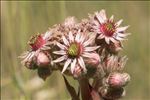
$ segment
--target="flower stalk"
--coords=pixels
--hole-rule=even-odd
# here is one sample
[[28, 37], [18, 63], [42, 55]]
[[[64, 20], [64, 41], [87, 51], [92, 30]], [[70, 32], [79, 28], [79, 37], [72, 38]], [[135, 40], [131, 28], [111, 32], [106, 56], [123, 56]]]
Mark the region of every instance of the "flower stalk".
[[83, 79], [79, 79], [79, 83], [81, 91], [82, 100], [92, 100], [91, 91], [89, 85], [89, 80], [85, 78], [81, 78]]

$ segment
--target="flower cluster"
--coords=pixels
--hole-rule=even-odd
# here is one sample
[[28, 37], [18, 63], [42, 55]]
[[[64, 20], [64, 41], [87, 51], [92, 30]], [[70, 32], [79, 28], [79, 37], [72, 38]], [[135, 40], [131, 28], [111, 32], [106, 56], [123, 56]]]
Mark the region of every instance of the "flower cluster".
[[121, 57], [117, 54], [123, 49], [122, 41], [127, 40], [127, 36], [131, 33], [126, 33], [126, 29], [130, 26], [120, 26], [123, 20], [118, 20], [120, 21], [115, 22], [113, 14], [109, 19], [106, 15], [105, 10], [101, 10], [100, 12], [96, 12], [93, 14], [89, 14], [89, 18], [81, 20], [81, 22], [77, 22], [77, 20], [73, 17], [69, 17], [61, 24], [54, 25], [54, 26], [44, 33], [31, 37], [28, 43], [31, 48], [20, 56], [23, 65], [30, 69], [38, 69], [38, 75], [45, 80], [52, 72], [56, 70], [60, 70], [63, 75], [68, 75], [72, 77], [77, 80], [81, 80], [84, 78], [88, 79], [93, 79], [93, 84], [88, 84], [96, 91], [97, 91], [101, 98], [109, 100], [110, 99], [118, 99], [124, 95], [124, 88], [130, 80], [130, 76], [123, 71], [125, 64], [127, 60], [127, 57]]

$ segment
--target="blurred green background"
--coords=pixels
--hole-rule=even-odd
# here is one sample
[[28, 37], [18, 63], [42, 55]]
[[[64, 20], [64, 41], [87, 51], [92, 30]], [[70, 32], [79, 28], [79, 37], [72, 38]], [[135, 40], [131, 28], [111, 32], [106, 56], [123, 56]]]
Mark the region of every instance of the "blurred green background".
[[[93, 13], [102, 9], [106, 9], [108, 16], [115, 15], [115, 20], [124, 19], [123, 25], [128, 25], [132, 26], [127, 31], [133, 33], [124, 44], [124, 50], [121, 54], [129, 57], [125, 70], [131, 75], [132, 79], [128, 86], [126, 87], [127, 93], [126, 97], [123, 98], [123, 100], [150, 100], [150, 72], [149, 67], [150, 56], [149, 52], [150, 42], [148, 39], [150, 39], [150, 30], [147, 28], [150, 28], [149, 24], [150, 22], [149, 9], [150, 2], [146, 1], [100, 1], [92, 1], [73, 1], [69, 2], [65, 1], [57, 2], [48, 1], [44, 2], [40, 1], [26, 1], [10, 2], [3, 1], [1, 4], [1, 99], [4, 100], [71, 100], [67, 91], [62, 77], [59, 72], [54, 72], [45, 82], [41, 79], [37, 77], [36, 71], [29, 70], [20, 64], [20, 61], [17, 57], [28, 48], [26, 44], [31, 35], [39, 32], [40, 33], [45, 32], [48, 28], [55, 24], [63, 22], [67, 16], [75, 16], [79, 21], [83, 18], [87, 17], [89, 13]], [[71, 84], [77, 87], [77, 83], [71, 78], [68, 78]]]

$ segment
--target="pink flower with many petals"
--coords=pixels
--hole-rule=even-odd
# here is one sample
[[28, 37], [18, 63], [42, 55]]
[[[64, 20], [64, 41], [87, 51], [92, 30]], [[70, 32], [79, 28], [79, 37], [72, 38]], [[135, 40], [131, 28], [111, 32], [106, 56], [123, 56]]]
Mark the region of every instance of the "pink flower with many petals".
[[103, 37], [108, 45], [110, 42], [111, 41], [115, 43], [117, 40], [120, 41], [124, 40], [126, 39], [126, 35], [127, 36], [131, 33], [125, 33], [125, 30], [130, 26], [120, 27], [119, 27], [123, 20], [122, 19], [117, 22], [114, 22], [114, 16], [112, 15], [109, 20], [106, 16], [105, 10], [101, 10], [100, 12], [96, 12], [94, 18], [94, 20], [93, 20], [95, 27], [94, 25], [94, 30], [98, 35], [99, 33], [98, 39], [103, 39]]
[[71, 71], [73, 74], [76, 64], [79, 64], [81, 68], [82, 68], [85, 73], [86, 71], [87, 70], [85, 65], [84, 58], [89, 58], [91, 57], [91, 53], [94, 53], [95, 50], [99, 48], [99, 46], [92, 46], [88, 47], [94, 40], [95, 39], [95, 35], [93, 34], [92, 36], [88, 36], [85, 34], [80, 32], [80, 29], [76, 34], [76, 35], [75, 37], [71, 31], [70, 30], [68, 37], [62, 36], [63, 42], [63, 44], [62, 44], [58, 42], [57, 45], [61, 50], [59, 51], [55, 51], [52, 53], [59, 55], [63, 55], [59, 58], [57, 58], [57, 59], [53, 61], [55, 63], [63, 61], [65, 61], [64, 68], [63, 66], [62, 74], [68, 67], [70, 63], [71, 65]]
[[[30, 65], [30, 63], [33, 63], [33, 59], [34, 60], [36, 60], [35, 56], [39, 56], [37, 55], [43, 50], [49, 50], [50, 48], [50, 46], [47, 46], [52, 43], [48, 40], [50, 40], [52, 36], [51, 37], [52, 33], [49, 31], [48, 31], [44, 34], [40, 34], [39, 36], [39, 34], [33, 37], [32, 36], [28, 43], [30, 45], [31, 49], [28, 51], [27, 51], [20, 56], [20, 57], [22, 60], [22, 64], [28, 67], [28, 68], [32, 67]], [[35, 62], [37, 61], [34, 61]]]

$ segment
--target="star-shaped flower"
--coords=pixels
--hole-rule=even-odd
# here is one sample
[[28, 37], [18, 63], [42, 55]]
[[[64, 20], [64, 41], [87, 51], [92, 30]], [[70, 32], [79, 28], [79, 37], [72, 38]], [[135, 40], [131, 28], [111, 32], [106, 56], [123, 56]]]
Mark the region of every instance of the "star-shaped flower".
[[79, 64], [85, 73], [86, 71], [87, 70], [85, 65], [84, 58], [90, 58], [92, 53], [96, 53], [94, 51], [100, 47], [98, 46], [89, 46], [94, 40], [95, 39], [95, 35], [94, 34], [90, 36], [88, 36], [85, 34], [80, 32], [80, 29], [76, 34], [76, 35], [75, 37], [71, 31], [70, 31], [68, 36], [62, 36], [63, 44], [62, 44], [58, 42], [57, 45], [60, 49], [60, 51], [55, 51], [52, 53], [59, 55], [63, 55], [59, 58], [58, 58], [52, 62], [57, 63], [63, 61], [65, 61], [64, 67], [63, 68], [62, 73], [67, 69], [70, 64], [71, 64], [71, 71], [73, 74], [76, 64]]
[[[48, 31], [44, 34], [39, 34], [35, 36], [31, 37], [31, 38], [28, 43], [30, 46], [31, 47], [30, 50], [27, 51], [20, 56], [20, 57], [22, 60], [22, 64], [26, 66], [27, 67], [32, 69], [32, 65], [34, 65], [31, 63], [36, 63], [32, 60], [36, 60], [35, 56], [38, 56], [41, 51], [44, 50], [48, 50], [50, 49], [49, 44], [50, 44], [52, 43], [48, 40], [50, 40], [52, 36], [52, 33], [49, 31]], [[48, 58], [44, 58], [47, 56], [42, 56], [45, 57], [40, 59], [46, 59]]]
[[130, 35], [130, 33], [125, 33], [125, 30], [130, 26], [120, 27], [120, 23], [121, 24], [123, 20], [122, 19], [117, 22], [114, 22], [114, 17], [113, 15], [108, 19], [106, 15], [105, 10], [101, 10], [100, 12], [96, 12], [94, 17], [92, 21], [93, 21], [94, 25], [93, 28], [94, 26], [94, 30], [98, 35], [99, 33], [98, 39], [102, 39], [104, 38], [107, 44], [109, 44], [111, 40], [114, 44], [116, 41], [120, 41], [125, 40], [128, 35]]

